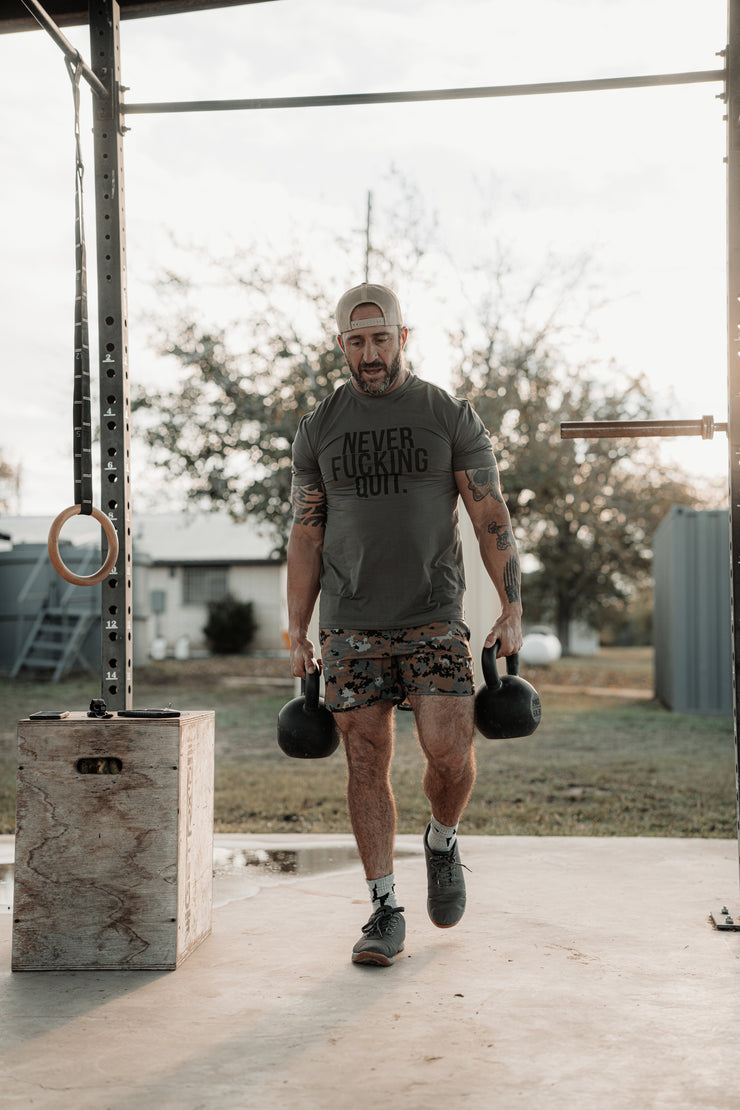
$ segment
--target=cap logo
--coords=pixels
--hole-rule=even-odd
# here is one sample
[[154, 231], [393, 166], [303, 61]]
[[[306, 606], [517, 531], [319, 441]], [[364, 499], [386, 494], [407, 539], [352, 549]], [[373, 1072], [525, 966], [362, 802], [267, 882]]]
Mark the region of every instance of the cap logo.
[[362, 319], [354, 321], [350, 321], [350, 330], [367, 327], [385, 326], [385, 320], [383, 316], [369, 319]]

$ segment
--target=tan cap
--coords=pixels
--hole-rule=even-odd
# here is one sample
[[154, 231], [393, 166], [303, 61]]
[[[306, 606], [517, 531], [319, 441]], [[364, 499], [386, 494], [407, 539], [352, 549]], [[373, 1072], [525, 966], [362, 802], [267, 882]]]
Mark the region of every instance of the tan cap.
[[[386, 286], [364, 283], [345, 292], [338, 302], [336, 313], [337, 326], [340, 335], [356, 328], [383, 326], [404, 326], [400, 304], [395, 294]], [[363, 319], [352, 322], [350, 318], [353, 311], [357, 306], [366, 303], [377, 305], [381, 315], [368, 319]]]

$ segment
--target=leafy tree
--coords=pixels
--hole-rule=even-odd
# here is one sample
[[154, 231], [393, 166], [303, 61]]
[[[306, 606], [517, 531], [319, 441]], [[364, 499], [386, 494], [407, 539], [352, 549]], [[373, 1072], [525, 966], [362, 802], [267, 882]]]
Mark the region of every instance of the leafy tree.
[[14, 494], [17, 498], [20, 481], [20, 467], [13, 467], [0, 453], [0, 511], [8, 511]]
[[612, 366], [608, 378], [585, 365], [571, 366], [553, 343], [552, 327], [517, 332], [514, 338], [498, 323], [487, 326], [482, 342], [470, 344], [463, 333], [458, 337], [461, 353], [457, 373], [459, 394], [469, 398], [492, 434], [512, 520], [523, 553], [535, 555], [539, 569], [526, 576], [525, 599], [528, 617], [537, 620], [553, 620], [566, 653], [571, 621], [581, 618], [602, 627], [614, 612], [622, 610], [633, 593], [651, 583], [652, 535], [672, 504], [696, 505], [696, 494], [686, 476], [660, 461], [657, 440], [611, 439], [561, 440], [561, 421], [644, 419], [654, 415], [655, 404], [644, 378], [623, 379]]
[[174, 360], [179, 370], [177, 383], [169, 389], [134, 389], [133, 405], [140, 431], [152, 451], [153, 461], [167, 468], [169, 479], [183, 482], [188, 503], [203, 509], [226, 509], [234, 519], [256, 518], [269, 526], [277, 555], [285, 552], [290, 519], [291, 449], [299, 421], [347, 375], [333, 330], [317, 330], [317, 321], [333, 322], [333, 310], [311, 275], [291, 262], [272, 263], [270, 267], [238, 257], [217, 264], [225, 296], [239, 294], [241, 317], [229, 326], [211, 326], [194, 322], [204, 314], [188, 304], [189, 283], [170, 273], [165, 284], [181, 305], [167, 327], [167, 337], [159, 343], [159, 353]]

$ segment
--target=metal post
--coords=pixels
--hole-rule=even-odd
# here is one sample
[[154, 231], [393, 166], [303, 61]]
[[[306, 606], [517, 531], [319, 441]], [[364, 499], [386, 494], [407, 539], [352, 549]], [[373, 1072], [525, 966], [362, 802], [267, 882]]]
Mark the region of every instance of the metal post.
[[728, 300], [728, 417], [730, 528], [733, 666], [735, 735], [736, 785], [738, 803], [738, 833], [740, 845], [740, 743], [738, 737], [740, 682], [740, 631], [736, 617], [737, 607], [740, 602], [740, 0], [729, 0], [728, 15], [727, 84], [728, 139], [727, 144]]
[[96, 208], [100, 397], [101, 507], [116, 528], [119, 544], [118, 564], [101, 586], [101, 663], [102, 697], [110, 710], [132, 709], [133, 660], [132, 561], [130, 462], [130, 399], [128, 361], [125, 224], [123, 162], [123, 135], [121, 109], [119, 6], [117, 0], [90, 0], [91, 67], [108, 91], [108, 97], [94, 102], [94, 149]]
[[365, 255], [365, 283], [369, 282], [371, 248], [371, 232], [372, 210], [372, 192], [368, 190], [367, 199], [366, 226], [365, 231], [365, 240], [366, 244]]

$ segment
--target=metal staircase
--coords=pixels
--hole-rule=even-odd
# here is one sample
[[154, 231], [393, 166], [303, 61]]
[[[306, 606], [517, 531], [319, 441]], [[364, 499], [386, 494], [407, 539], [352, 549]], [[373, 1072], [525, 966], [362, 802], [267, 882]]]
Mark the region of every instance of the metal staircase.
[[[27, 581], [18, 598], [20, 615], [19, 629], [30, 626], [30, 631], [19, 633], [19, 644], [10, 677], [16, 677], [23, 668], [52, 671], [51, 682], [56, 682], [74, 666], [80, 666], [88, 671], [93, 670], [82, 651], [88, 632], [99, 617], [98, 606], [93, 604], [90, 587], [64, 586], [55, 579], [44, 589], [39, 572], [46, 561], [43, 554]], [[93, 570], [97, 557], [94, 551], [84, 552], [81, 564], [75, 567], [76, 572], [83, 575]], [[23, 616], [24, 607], [32, 609], [33, 615]]]

